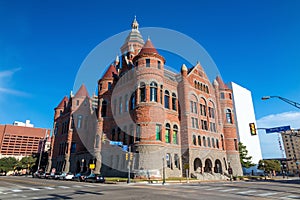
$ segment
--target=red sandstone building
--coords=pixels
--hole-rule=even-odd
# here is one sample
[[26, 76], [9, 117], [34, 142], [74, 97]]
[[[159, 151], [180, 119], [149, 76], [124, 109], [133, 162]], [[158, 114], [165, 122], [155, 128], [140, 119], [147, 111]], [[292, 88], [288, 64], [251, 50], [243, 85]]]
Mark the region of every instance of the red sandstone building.
[[12, 156], [18, 158], [24, 157], [27, 156], [32, 156], [33, 153], [38, 153], [38, 150], [40, 141], [44, 139], [46, 135], [50, 136], [50, 131], [49, 129], [29, 127], [22, 126], [8, 125], [0, 125], [0, 157], [5, 157]]
[[[228, 173], [228, 169], [232, 167], [234, 175], [242, 175], [238, 149], [238, 144], [232, 98], [232, 92], [223, 82], [219, 76], [211, 83], [207, 77], [203, 68], [199, 63], [189, 69], [183, 64], [179, 74], [164, 68], [165, 59], [155, 48], [149, 38], [145, 43], [138, 29], [138, 24], [135, 19], [132, 24], [132, 29], [121, 48], [122, 58], [117, 57], [114, 63], [110, 65], [106, 72], [98, 82], [98, 107], [93, 109], [92, 100], [83, 84], [77, 93], [69, 98], [65, 97], [55, 109], [54, 123], [55, 127], [51, 157], [52, 166], [61, 171], [71, 171], [76, 172], [88, 170], [89, 164], [94, 163], [96, 167], [94, 171], [102, 173], [107, 176], [120, 176], [125, 175], [129, 167], [135, 176], [161, 177], [164, 169], [167, 177], [181, 177], [186, 175], [186, 169], [190, 169], [188, 173], [201, 179], [208, 179], [212, 176], [221, 178], [223, 173]], [[129, 149], [133, 154], [132, 160], [128, 159], [124, 150]]]

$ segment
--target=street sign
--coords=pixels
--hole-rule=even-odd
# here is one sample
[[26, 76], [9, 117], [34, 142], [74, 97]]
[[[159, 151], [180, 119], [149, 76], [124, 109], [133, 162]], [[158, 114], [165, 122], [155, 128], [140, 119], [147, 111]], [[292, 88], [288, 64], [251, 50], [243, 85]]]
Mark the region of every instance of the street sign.
[[123, 145], [122, 148], [123, 151], [127, 152], [128, 150], [128, 146], [127, 145]]
[[122, 142], [116, 141], [110, 141], [110, 145], [122, 146], [124, 144]]
[[89, 169], [95, 169], [95, 164], [89, 164]]
[[265, 128], [266, 132], [267, 133], [273, 133], [285, 131], [291, 130], [290, 126], [284, 126], [280, 127], [278, 127], [266, 129]]

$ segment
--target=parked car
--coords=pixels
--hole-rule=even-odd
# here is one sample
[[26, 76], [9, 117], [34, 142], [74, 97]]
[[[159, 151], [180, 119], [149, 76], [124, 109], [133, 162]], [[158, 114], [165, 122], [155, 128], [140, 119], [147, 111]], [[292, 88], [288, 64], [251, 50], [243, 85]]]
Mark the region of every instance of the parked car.
[[55, 180], [59, 179], [59, 178], [61, 174], [61, 172], [54, 172], [56, 173], [51, 173], [49, 178], [53, 179], [57, 179]]
[[95, 182], [100, 183], [104, 183], [105, 181], [105, 179], [102, 175], [98, 174], [91, 173], [90, 175], [84, 177], [84, 181], [86, 182], [90, 182], [97, 183]]
[[43, 173], [45, 172], [41, 173], [39, 178], [45, 179], [49, 179], [51, 177], [50, 173]]
[[88, 173], [89, 174], [85, 173], [78, 173], [74, 175], [72, 179], [73, 180], [78, 181], [79, 182], [84, 181], [86, 175], [87, 176], [90, 174]]
[[74, 176], [74, 174], [70, 172], [66, 173], [67, 172], [62, 172], [60, 176], [59, 177], [60, 180], [72, 180]]

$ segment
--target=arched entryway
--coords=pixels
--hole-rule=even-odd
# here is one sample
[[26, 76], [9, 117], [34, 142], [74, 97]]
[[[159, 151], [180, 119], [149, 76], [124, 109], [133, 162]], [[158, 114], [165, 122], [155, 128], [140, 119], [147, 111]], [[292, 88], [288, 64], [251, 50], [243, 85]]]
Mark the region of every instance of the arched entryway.
[[194, 161], [194, 171], [197, 172], [195, 171], [200, 172], [201, 172], [202, 167], [202, 163], [200, 159], [198, 158], [197, 157]]
[[210, 159], [206, 159], [205, 162], [204, 172], [211, 173], [212, 173], [212, 161]]
[[220, 160], [218, 158], [215, 162], [214, 172], [217, 173], [222, 173], [222, 165]]

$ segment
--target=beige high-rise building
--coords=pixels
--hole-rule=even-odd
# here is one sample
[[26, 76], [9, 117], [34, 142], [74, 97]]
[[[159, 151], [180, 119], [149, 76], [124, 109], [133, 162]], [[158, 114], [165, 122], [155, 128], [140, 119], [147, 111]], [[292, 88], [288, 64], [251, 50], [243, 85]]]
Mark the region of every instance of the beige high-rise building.
[[298, 174], [300, 170], [299, 171], [300, 165], [299, 167], [300, 161], [300, 138], [299, 131], [300, 133], [299, 129], [298, 131], [290, 131], [283, 133], [282, 132], [282, 136], [284, 147], [286, 154], [287, 163], [286, 167], [288, 172], [292, 174]]

